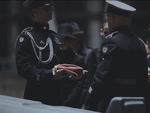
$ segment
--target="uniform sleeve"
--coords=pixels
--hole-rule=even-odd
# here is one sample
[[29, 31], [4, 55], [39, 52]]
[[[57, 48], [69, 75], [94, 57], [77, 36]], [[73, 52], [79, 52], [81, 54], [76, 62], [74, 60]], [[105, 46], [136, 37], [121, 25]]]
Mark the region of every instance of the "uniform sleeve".
[[94, 76], [91, 86], [95, 89], [99, 88], [104, 86], [107, 79], [111, 73], [110, 72], [112, 68], [113, 60], [114, 59], [116, 54], [118, 50], [116, 42], [112, 40], [114, 39], [111, 38], [109, 38], [105, 40], [104, 41], [101, 46], [100, 51], [100, 55], [98, 65], [95, 73]]
[[44, 80], [49, 79], [47, 80], [51, 79], [52, 76], [49, 75], [52, 75], [52, 69], [46, 70], [48, 69], [40, 68], [42, 69], [37, 68], [37, 60], [34, 53], [31, 43], [30, 38], [26, 37], [28, 36], [20, 35], [17, 40], [16, 42], [15, 53], [16, 64], [17, 70], [20, 76], [24, 77], [26, 79], [32, 81], [30, 80], [34, 81], [38, 81], [37, 78], [38, 80], [40, 76], [40, 80], [46, 79]]
[[105, 95], [103, 94], [105, 89], [105, 84], [107, 80], [107, 79], [111, 73], [110, 72], [110, 71], [112, 67], [113, 60], [116, 54], [118, 46], [117, 45], [113, 39], [111, 38], [107, 38], [109, 39], [106, 39], [102, 42], [100, 50], [100, 53], [98, 65], [95, 73], [91, 84], [90, 84], [88, 89], [87, 92], [85, 99], [85, 100], [82, 107], [85, 109], [92, 109], [90, 108], [94, 107], [96, 100], [97, 102], [97, 97], [101, 98], [100, 97], [100, 95], [98, 97], [97, 94], [98, 94]]

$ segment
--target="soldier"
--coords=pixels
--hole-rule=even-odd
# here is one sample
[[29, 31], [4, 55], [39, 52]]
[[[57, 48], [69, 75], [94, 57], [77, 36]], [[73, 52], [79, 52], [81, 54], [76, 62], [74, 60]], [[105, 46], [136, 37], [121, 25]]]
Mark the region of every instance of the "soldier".
[[118, 96], [144, 96], [146, 90], [148, 79], [147, 80], [148, 75], [147, 68], [147, 54], [145, 46], [145, 44], [139, 37], [129, 30], [128, 26], [129, 18], [130, 13], [136, 10], [136, 9], [131, 6], [119, 1], [106, 1], [108, 4], [107, 11], [108, 21], [108, 25], [111, 32], [111, 34], [106, 37], [103, 41], [101, 45], [100, 51], [100, 55], [97, 69], [94, 75], [93, 81], [89, 85], [85, 101], [82, 107], [84, 109], [86, 109], [98, 111], [105, 112], [110, 101], [113, 97]]
[[53, 31], [49, 30], [49, 26], [48, 21], [52, 19], [52, 17], [53, 7], [52, 9], [53, 3], [50, 1], [33, 1], [27, 0], [22, 4], [27, 7], [28, 7], [31, 13], [33, 20], [33, 25], [30, 27], [26, 28], [21, 32], [16, 41], [16, 47], [15, 51], [16, 59], [16, 65], [19, 75], [26, 79], [27, 81], [24, 96], [25, 99], [40, 101], [45, 104], [54, 105], [62, 105], [62, 101], [60, 89], [62, 84], [62, 80], [53, 80], [53, 67], [58, 64], [64, 63], [64, 58], [62, 45], [61, 38]]

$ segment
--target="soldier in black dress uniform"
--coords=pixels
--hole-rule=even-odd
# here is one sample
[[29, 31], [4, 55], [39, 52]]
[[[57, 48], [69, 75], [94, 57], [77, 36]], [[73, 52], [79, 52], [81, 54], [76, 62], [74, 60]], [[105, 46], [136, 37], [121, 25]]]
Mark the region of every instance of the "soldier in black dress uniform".
[[107, 12], [108, 20], [108, 25], [111, 32], [111, 34], [106, 37], [103, 41], [101, 45], [100, 51], [100, 55], [97, 69], [94, 75], [93, 81], [89, 85], [85, 101], [82, 107], [84, 109], [86, 109], [98, 111], [105, 112], [110, 101], [113, 97], [118, 96], [144, 96], [146, 89], [148, 80], [147, 77], [147, 54], [145, 46], [145, 44], [139, 37], [129, 30], [128, 25], [129, 18], [130, 12], [135, 11], [136, 9], [122, 2], [118, 1], [106, 1], [108, 4]]
[[61, 38], [53, 31], [49, 30], [49, 28], [48, 21], [52, 19], [52, 11], [53, 11], [52, 7], [53, 3], [50, 1], [32, 1], [28, 0], [23, 3], [24, 6], [28, 7], [31, 12], [34, 22], [33, 21], [33, 26], [26, 28], [21, 32], [16, 41], [15, 56], [16, 54], [16, 64], [19, 75], [26, 79], [27, 81], [24, 96], [25, 99], [40, 101], [45, 104], [54, 105], [62, 105], [61, 89], [62, 81], [60, 80], [53, 80], [53, 67], [58, 64], [64, 63], [64, 58], [62, 45]]

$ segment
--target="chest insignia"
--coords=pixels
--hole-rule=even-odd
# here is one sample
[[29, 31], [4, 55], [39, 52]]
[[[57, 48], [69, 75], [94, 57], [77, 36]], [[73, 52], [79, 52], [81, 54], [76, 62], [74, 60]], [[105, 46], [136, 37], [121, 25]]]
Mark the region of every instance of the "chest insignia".
[[54, 41], [58, 44], [62, 44], [58, 38], [56, 37], [55, 36]]
[[40, 44], [44, 44], [46, 43], [42, 40], [41, 39]]

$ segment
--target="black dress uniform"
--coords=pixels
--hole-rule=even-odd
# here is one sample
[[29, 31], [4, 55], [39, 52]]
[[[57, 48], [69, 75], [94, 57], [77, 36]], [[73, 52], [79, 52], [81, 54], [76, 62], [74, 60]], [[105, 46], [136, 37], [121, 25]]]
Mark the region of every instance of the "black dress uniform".
[[16, 59], [16, 64], [19, 75], [27, 79], [27, 83], [24, 95], [24, 98], [27, 99], [33, 100], [40, 101], [45, 104], [56, 105], [62, 105], [62, 99], [60, 90], [61, 88], [61, 80], [53, 80], [52, 77], [53, 76], [52, 71], [53, 67], [58, 64], [64, 63], [64, 57], [62, 49], [62, 45], [61, 38], [53, 31], [49, 30], [49, 26], [48, 24], [44, 26], [36, 22], [34, 22], [33, 26], [28, 28], [24, 29], [18, 37], [17, 39], [16, 46], [16, 53], [15, 51]]
[[90, 85], [86, 99], [86, 107], [88, 106], [92, 107], [88, 109], [90, 109], [98, 111], [105, 111], [112, 97], [119, 96], [144, 96], [145, 90], [146, 92], [147, 78], [147, 55], [145, 46], [143, 41], [129, 30], [127, 26], [121, 26], [114, 29], [111, 34], [106, 37], [102, 43], [100, 52], [100, 56], [98, 66], [92, 82]]
[[[106, 37], [103, 41], [100, 48], [100, 55], [97, 69], [94, 75], [93, 81], [92, 82], [89, 86], [84, 104], [83, 104], [82, 108], [87, 109], [89, 109], [97, 111], [105, 112], [110, 101], [113, 97], [120, 96], [132, 97], [132, 96], [136, 97], [140, 96], [144, 97], [146, 92], [147, 84], [148, 80], [147, 59], [147, 54], [145, 44], [139, 37], [129, 30], [127, 23], [119, 22], [117, 24], [117, 20], [113, 23], [113, 19], [110, 17], [114, 17], [116, 19], [124, 19], [125, 20], [129, 19], [129, 16], [131, 11], [135, 11], [136, 9], [122, 2], [118, 1], [106, 1], [108, 4], [107, 12], [108, 14], [108, 20], [109, 30], [111, 27], [111, 34]], [[118, 15], [122, 17], [118, 18], [117, 18]]]

